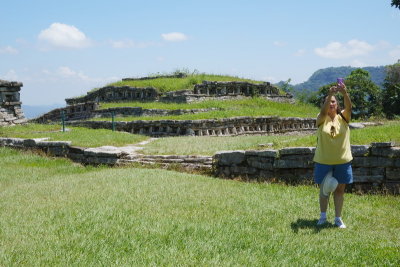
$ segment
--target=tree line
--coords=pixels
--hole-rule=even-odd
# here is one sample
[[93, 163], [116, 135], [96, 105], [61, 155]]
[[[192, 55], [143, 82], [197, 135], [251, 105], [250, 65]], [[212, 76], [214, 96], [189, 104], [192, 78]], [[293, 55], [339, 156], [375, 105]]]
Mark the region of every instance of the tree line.
[[[368, 71], [361, 69], [353, 70], [349, 75], [345, 77], [345, 83], [347, 88], [353, 105], [352, 112], [352, 117], [356, 119], [367, 119], [371, 117], [384, 117], [391, 119], [400, 118], [400, 60], [398, 63], [386, 66], [386, 76], [383, 85], [383, 89], [373, 82]], [[327, 84], [319, 88], [318, 91], [313, 93], [307, 97], [301, 96], [299, 100], [303, 102], [308, 102], [320, 107], [326, 96], [330, 87], [334, 86], [336, 82]], [[343, 103], [342, 95], [337, 95], [339, 102]]]

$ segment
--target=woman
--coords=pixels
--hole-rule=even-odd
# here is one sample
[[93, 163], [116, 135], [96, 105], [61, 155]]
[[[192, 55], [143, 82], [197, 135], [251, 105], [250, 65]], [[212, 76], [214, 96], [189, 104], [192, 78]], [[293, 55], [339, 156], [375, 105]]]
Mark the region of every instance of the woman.
[[[348, 124], [351, 117], [351, 111], [352, 105], [344, 83], [338, 83], [338, 85], [330, 88], [327, 96], [316, 121], [318, 129], [317, 134], [317, 146], [314, 158], [315, 165], [314, 174], [315, 182], [320, 185], [327, 174], [332, 170], [332, 176], [338, 181], [338, 185], [334, 193], [335, 217], [334, 224], [340, 228], [347, 228], [342, 220], [341, 215], [343, 205], [345, 186], [352, 183], [353, 179], [351, 163], [352, 157], [350, 143], [350, 132]], [[328, 206], [329, 196], [325, 196], [321, 193], [319, 201], [321, 214], [317, 225], [325, 224], [327, 221], [326, 211]], [[343, 95], [345, 108], [341, 111], [334, 93], [339, 92]]]

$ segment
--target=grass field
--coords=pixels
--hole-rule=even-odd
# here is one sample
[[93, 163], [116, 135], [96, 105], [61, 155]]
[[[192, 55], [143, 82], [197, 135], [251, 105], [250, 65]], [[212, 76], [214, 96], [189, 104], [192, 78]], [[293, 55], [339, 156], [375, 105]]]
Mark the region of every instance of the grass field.
[[[286, 136], [250, 136], [218, 137], [175, 137], [161, 138], [147, 145], [143, 151], [146, 154], [173, 155], [191, 155], [195, 154], [202, 155], [214, 155], [217, 151], [230, 150], [272, 149], [279, 149], [285, 147], [315, 147], [317, 142], [315, 133], [306, 135]], [[356, 145], [366, 145], [375, 142], [385, 142], [392, 141], [400, 145], [400, 121], [393, 121], [391, 122], [386, 122], [386, 125], [366, 128], [351, 131], [351, 144]], [[261, 144], [268, 144], [269, 142], [273, 146], [258, 146]], [[183, 144], [191, 144], [189, 145], [181, 145]]]
[[141, 135], [136, 135], [124, 132], [112, 132], [111, 130], [99, 129], [91, 129], [79, 127], [67, 127], [67, 132], [62, 132], [60, 125], [29, 124], [28, 124], [24, 125], [18, 125], [10, 127], [0, 127], [0, 137], [32, 138], [40, 138], [49, 137], [51, 141], [72, 141], [72, 145], [83, 147], [95, 147], [107, 145], [112, 146], [123, 146], [127, 144], [134, 144], [142, 141], [148, 139], [148, 137]]
[[[206, 101], [201, 103], [185, 104], [168, 104], [156, 102], [148, 103], [133, 102], [131, 103], [102, 103], [102, 108], [119, 107], [139, 107], [148, 108], [171, 109], [185, 109], [208, 108], [218, 108], [221, 110], [207, 112], [203, 113], [172, 116], [131, 117], [116, 117], [116, 121], [149, 120], [191, 120], [202, 119], [225, 118], [240, 116], [249, 116], [253, 117], [260, 116], [302, 117], [316, 117], [319, 111], [317, 108], [309, 104], [304, 104], [298, 103], [294, 104], [286, 103], [280, 103], [263, 99], [264, 98], [247, 98], [249, 99], [218, 101]], [[92, 120], [111, 120], [111, 118], [98, 118]]]
[[[398, 266], [400, 262], [400, 198], [392, 196], [364, 195], [346, 195], [343, 217], [348, 229], [338, 229], [330, 225], [323, 227], [315, 227], [318, 216], [318, 190], [312, 186], [288, 186], [277, 184], [262, 184], [241, 182], [153, 169], [85, 168], [63, 159], [51, 159], [0, 147], [0, 266], [100, 266], [121, 265], [128, 266], [211, 266], [304, 266], [338, 266]], [[332, 219], [332, 207], [327, 216]]]

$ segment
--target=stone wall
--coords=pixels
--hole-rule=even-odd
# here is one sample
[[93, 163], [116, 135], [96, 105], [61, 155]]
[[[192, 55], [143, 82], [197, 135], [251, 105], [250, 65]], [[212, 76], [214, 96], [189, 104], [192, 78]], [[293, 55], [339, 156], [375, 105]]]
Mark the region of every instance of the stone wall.
[[182, 155], [144, 155], [133, 153], [128, 149], [109, 146], [105, 146], [96, 148], [86, 148], [71, 146], [71, 141], [47, 141], [48, 138], [27, 139], [17, 138], [0, 138], [0, 146], [27, 150], [42, 151], [48, 155], [54, 157], [61, 157], [68, 158], [76, 162], [87, 165], [109, 165], [109, 166], [138, 164], [145, 165], [155, 165], [161, 167], [175, 167], [178, 165], [186, 170], [206, 171], [210, 172], [212, 163], [212, 156]]
[[[313, 159], [315, 147], [297, 147], [295, 148], [286, 148], [279, 150], [243, 151], [222, 151], [213, 156], [213, 166], [216, 176], [226, 178], [240, 177], [251, 180], [264, 181], [278, 180], [298, 183], [304, 181], [312, 181], [314, 164]], [[353, 160], [352, 164], [353, 170], [354, 184], [349, 186], [349, 190], [366, 192], [370, 191], [377, 192], [387, 192], [400, 194], [400, 147], [395, 147], [393, 143], [373, 143], [369, 145], [352, 146]]]
[[69, 105], [73, 105], [81, 103], [92, 102], [107, 102], [130, 101], [156, 101], [159, 97], [159, 93], [156, 88], [150, 87], [142, 88], [125, 86], [119, 87], [111, 86], [107, 86], [109, 87], [104, 87], [92, 92], [88, 92], [87, 95], [80, 97], [66, 99], [66, 103]]
[[19, 124], [27, 122], [26, 121], [24, 114], [21, 108], [20, 95], [20, 91], [23, 83], [0, 80], [0, 126], [12, 125]]
[[252, 83], [246, 82], [235, 81], [225, 82], [207, 81], [203, 81], [203, 83], [194, 85], [193, 94], [210, 95], [243, 95], [247, 96], [264, 95], [279, 95], [279, 89], [267, 82], [259, 84]]
[[[153, 136], [226, 136], [249, 135], [253, 135], [257, 134], [262, 135], [283, 134], [297, 132], [314, 132], [316, 129], [315, 124], [316, 120], [312, 118], [282, 118], [274, 116], [267, 116], [263, 117], [239, 117], [220, 119], [196, 120], [168, 120], [146, 121], [141, 120], [126, 122], [115, 122], [116, 130], [129, 132], [135, 134], [141, 134]], [[72, 121], [67, 124], [73, 126], [77, 126], [98, 129], [102, 128], [107, 129], [112, 129], [112, 123], [108, 121]]]
[[98, 103], [92, 102], [70, 105], [64, 108], [59, 108], [55, 109], [36, 118], [29, 120], [29, 122], [44, 123], [60, 121], [62, 117], [62, 113], [64, 112], [64, 117], [66, 121], [71, 120], [78, 120], [92, 118], [92, 112], [98, 109]]
[[[23, 149], [40, 150], [51, 156], [68, 158], [78, 163], [94, 165], [104, 164], [112, 166], [119, 165], [128, 165], [135, 163], [146, 165], [156, 165], [157, 167], [180, 166], [184, 169], [195, 170], [213, 170], [214, 175], [221, 178], [234, 178], [239, 177], [243, 179], [259, 181], [282, 181], [295, 184], [305, 182], [310, 184], [313, 179], [313, 170], [314, 166], [313, 159], [315, 147], [305, 147], [285, 148], [280, 150], [224, 151], [216, 153], [213, 157], [190, 155], [183, 156], [175, 155], [147, 155], [131, 154], [122, 148], [112, 147], [86, 148], [72, 146], [70, 141], [46, 141], [47, 138], [35, 139], [7, 138], [0, 138], [0, 146]], [[354, 192], [385, 193], [400, 194], [400, 147], [396, 147], [391, 143], [373, 143], [369, 145], [351, 146], [354, 159], [352, 164], [353, 168], [354, 184], [347, 186], [348, 190]]]
[[112, 114], [119, 117], [136, 116], [166, 116], [173, 115], [194, 114], [204, 112], [208, 112], [214, 110], [218, 110], [217, 108], [201, 109], [179, 109], [175, 110], [155, 109], [144, 109], [141, 107], [120, 107], [104, 109], [97, 109], [98, 105], [97, 103], [86, 103], [82, 104], [78, 104], [57, 109], [51, 111], [34, 119], [30, 120], [30, 122], [44, 123], [60, 121], [62, 115], [62, 111], [64, 111], [66, 121], [77, 120], [84, 120], [92, 118], [108, 118], [112, 117]]
[[184, 90], [168, 92], [160, 96], [160, 101], [165, 102], [171, 102], [184, 103], [199, 102], [207, 100], [228, 100], [241, 99], [256, 96], [264, 97], [269, 100], [281, 102], [294, 102], [293, 96], [289, 94], [285, 95], [279, 95], [279, 89], [269, 83], [256, 84], [247, 82], [223, 82], [203, 81], [203, 84], [196, 84], [193, 90]]
[[193, 89], [189, 89], [162, 93], [164, 94], [159, 93], [157, 89], [152, 87], [143, 88], [129, 87], [130, 86], [116, 87], [112, 86], [104, 87], [92, 92], [88, 92], [86, 96], [66, 99], [66, 103], [69, 105], [73, 105], [88, 102], [106, 102], [129, 101], [157, 101], [168, 102], [185, 103], [196, 102], [213, 99], [221, 100], [234, 99], [246, 97], [259, 96], [264, 97], [270, 100], [277, 101], [293, 102], [293, 96], [289, 94], [280, 96], [278, 87], [273, 86], [269, 83], [255, 84], [247, 82], [219, 82], [203, 81], [203, 83], [195, 85]]

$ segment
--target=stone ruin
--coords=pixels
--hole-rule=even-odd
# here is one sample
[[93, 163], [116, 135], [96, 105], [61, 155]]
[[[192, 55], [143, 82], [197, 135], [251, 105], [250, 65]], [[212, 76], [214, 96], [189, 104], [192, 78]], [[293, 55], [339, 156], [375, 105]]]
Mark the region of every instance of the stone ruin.
[[14, 125], [24, 123], [27, 121], [21, 108], [20, 95], [20, 91], [23, 84], [19, 82], [11, 81], [0, 80], [0, 126]]
[[88, 92], [86, 96], [65, 99], [68, 106], [69, 105], [75, 105], [83, 103], [92, 102], [107, 102], [130, 101], [156, 101], [159, 97], [159, 93], [156, 88], [151, 87], [143, 88], [124, 86], [119, 87], [111, 86], [107, 86], [92, 92]]
[[293, 96], [289, 94], [283, 95], [279, 95], [279, 89], [272, 85], [268, 82], [257, 84], [246, 82], [227, 82], [203, 81], [203, 83], [195, 85], [193, 89], [183, 90], [161, 93], [154, 87], [137, 87], [123, 86], [119, 87], [113, 86], [109, 86], [101, 88], [95, 91], [89, 92], [85, 96], [66, 99], [67, 105], [74, 105], [89, 102], [106, 102], [129, 101], [156, 101], [182, 103], [198, 102], [206, 100], [215, 99], [219, 100], [234, 99], [257, 96], [264, 97], [270, 100], [284, 102], [293, 102]]
[[[165, 110], [143, 110], [137, 107], [129, 107], [106, 111], [99, 109], [99, 102], [149, 101], [171, 102], [178, 103], [186, 103], [199, 102], [207, 100], [224, 100], [241, 99], [256, 96], [260, 96], [266, 99], [279, 102], [294, 102], [292, 94], [281, 95], [278, 88], [272, 85], [268, 82], [257, 84], [246, 82], [240, 82], [234, 81], [227, 82], [203, 81], [203, 83], [195, 85], [193, 89], [183, 90], [161, 93], [155, 87], [145, 87], [145, 88], [125, 86], [107, 86], [94, 91], [89, 92], [84, 96], [66, 99], [67, 107], [53, 110], [43, 115], [32, 120], [36, 122], [43, 123], [60, 120], [62, 111], [64, 112], [66, 120], [83, 120], [95, 117], [110, 117], [112, 111], [118, 116], [136, 116], [167, 115], [176, 115], [190, 113], [206, 112], [209, 110], [181, 110], [177, 112], [172, 112]], [[127, 78], [122, 80], [139, 80], [150, 79], [150, 77], [142, 78]], [[175, 78], [181, 78], [186, 77], [181, 75], [176, 75]], [[170, 76], [161, 76], [165, 78]]]

